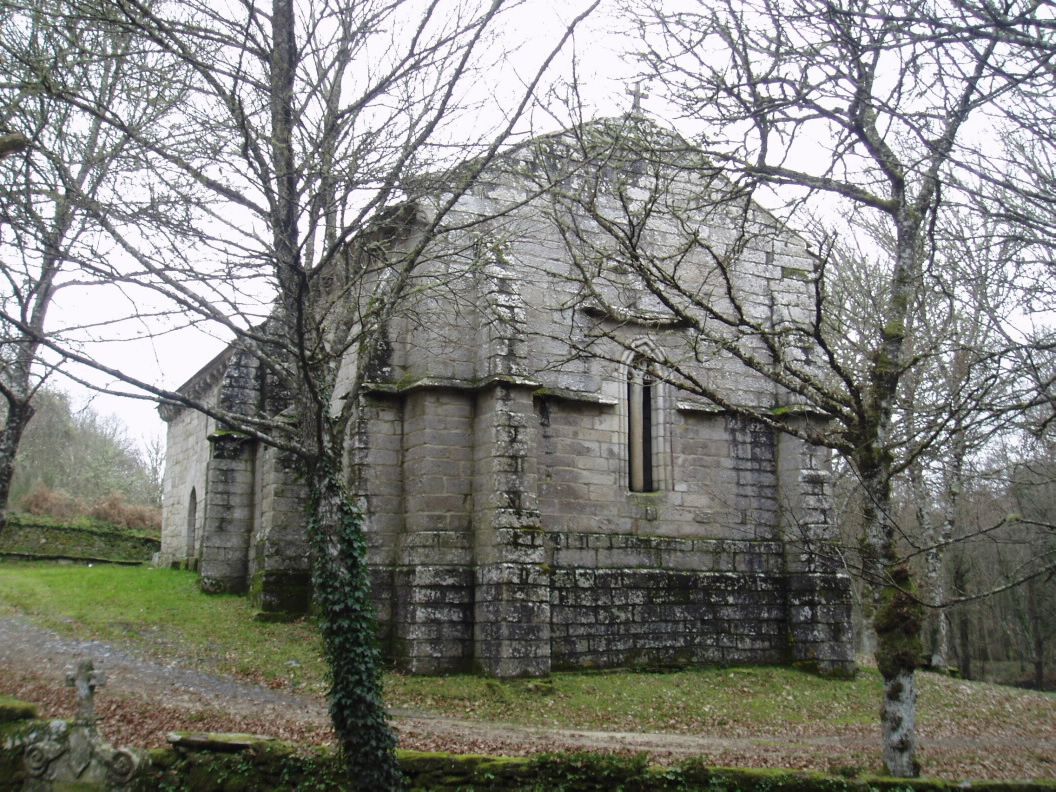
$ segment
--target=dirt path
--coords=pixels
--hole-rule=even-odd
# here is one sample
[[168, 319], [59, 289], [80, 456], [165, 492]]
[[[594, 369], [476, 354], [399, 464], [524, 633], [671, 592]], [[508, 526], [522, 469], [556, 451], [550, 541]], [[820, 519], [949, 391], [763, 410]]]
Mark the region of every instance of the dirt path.
[[326, 722], [326, 707], [321, 701], [183, 667], [174, 662], [165, 663], [101, 642], [66, 638], [19, 618], [0, 618], [0, 667], [31, 672], [43, 679], [64, 680], [66, 669], [82, 658], [90, 658], [106, 675], [105, 693], [125, 697], [130, 696], [190, 710], [217, 708], [236, 716], [271, 718], [277, 717]]
[[[107, 675], [106, 685], [98, 697], [103, 732], [116, 744], [162, 745], [165, 733], [174, 730], [238, 731], [267, 734], [285, 739], [325, 742], [330, 739], [325, 703], [318, 698], [269, 688], [159, 660], [105, 643], [65, 638], [20, 618], [0, 618], [0, 692], [38, 702], [45, 717], [72, 715], [72, 695], [64, 685], [66, 669], [87, 656]], [[848, 729], [839, 733], [807, 733], [787, 738], [731, 738], [720, 735], [609, 732], [531, 727], [456, 719], [397, 709], [391, 714], [403, 748], [517, 755], [560, 750], [594, 750], [649, 754], [654, 761], [671, 761], [693, 756], [715, 764], [805, 768], [830, 771], [845, 768], [876, 769], [877, 738], [869, 730]], [[976, 735], [934, 735], [925, 742], [924, 754], [930, 774], [956, 778], [1003, 778], [1056, 777], [1056, 739], [992, 733]]]

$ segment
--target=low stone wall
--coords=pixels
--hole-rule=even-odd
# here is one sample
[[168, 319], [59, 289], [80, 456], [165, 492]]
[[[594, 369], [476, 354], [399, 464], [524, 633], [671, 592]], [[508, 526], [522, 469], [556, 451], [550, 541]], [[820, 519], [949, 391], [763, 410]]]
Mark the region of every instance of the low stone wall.
[[[201, 792], [231, 792], [309, 789], [322, 791], [355, 789], [337, 755], [329, 749], [300, 747], [252, 735], [216, 734], [170, 734], [171, 748], [161, 750], [113, 749], [77, 721], [38, 721], [34, 706], [0, 696], [0, 792], [62, 790], [145, 792], [161, 789]], [[715, 768], [694, 760], [666, 767], [650, 766], [644, 758], [587, 754], [562, 754], [520, 758], [400, 751], [398, 757], [410, 791], [547, 790], [554, 792], [603, 792], [613, 789], [666, 792], [704, 790], [711, 792], [883, 792], [899, 790], [922, 792], [949, 792], [969, 786], [977, 792], [1056, 792], [1055, 782], [981, 782], [961, 783], [862, 776], [853, 778], [791, 771]]]
[[0, 537], [0, 557], [20, 558], [30, 560], [51, 560], [64, 559], [89, 562], [127, 563], [147, 563], [160, 548], [160, 540], [113, 531], [38, 523], [12, 515]]

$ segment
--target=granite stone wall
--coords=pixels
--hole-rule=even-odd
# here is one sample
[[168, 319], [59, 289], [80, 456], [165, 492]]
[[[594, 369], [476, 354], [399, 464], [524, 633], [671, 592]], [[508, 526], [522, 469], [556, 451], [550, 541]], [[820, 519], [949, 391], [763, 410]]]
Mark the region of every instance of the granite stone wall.
[[[166, 566], [179, 563], [196, 562], [199, 556], [205, 516], [206, 469], [210, 453], [207, 437], [213, 430], [214, 422], [203, 414], [192, 409], [169, 409], [162, 413], [167, 416], [166, 461], [163, 477], [162, 545], [159, 562]], [[207, 401], [215, 401], [218, 384], [214, 382], [205, 395]], [[192, 490], [194, 507], [191, 515]]]
[[[795, 416], [804, 431], [817, 419], [767, 378], [750, 370], [721, 342], [709, 346], [683, 322], [671, 321], [601, 233], [573, 255], [557, 223], [575, 207], [539, 193], [531, 178], [566, 171], [570, 190], [590, 175], [576, 152], [551, 139], [520, 151], [510, 173], [487, 173], [450, 215], [456, 229], [425, 251], [406, 303], [395, 307], [369, 366], [343, 360], [337, 381], [352, 382], [351, 371], [368, 372], [347, 448], [350, 491], [361, 501], [381, 639], [399, 667], [418, 674], [475, 669], [498, 676], [541, 675], [556, 667], [794, 661], [837, 672], [850, 666], [849, 588], [827, 552], [834, 531], [827, 453], [770, 427], [769, 415]], [[179, 529], [191, 485], [199, 487], [201, 581], [209, 590], [251, 590], [264, 612], [294, 611], [308, 603], [307, 558], [300, 512], [305, 496], [281, 456], [245, 439], [213, 431], [211, 453], [202, 454], [205, 430], [184, 412], [170, 422], [171, 477], [167, 476], [164, 556], [183, 559]], [[681, 262], [680, 287], [710, 297], [709, 311], [729, 310], [735, 293], [747, 319], [766, 327], [803, 319], [809, 307], [811, 259], [803, 241], [754, 208], [742, 218], [725, 202], [702, 206], [698, 198], [717, 186], [704, 170], [672, 173], [669, 196], [674, 213], [652, 217], [641, 244], [676, 251], [688, 212], [713, 251], [730, 250], [737, 262], [722, 273], [703, 251]], [[650, 465], [656, 491], [634, 493], [630, 486], [628, 373], [644, 358], [652, 360]], [[267, 384], [245, 353], [231, 353], [214, 396], [224, 408], [275, 415]], [[639, 163], [615, 157], [600, 172], [599, 211], [620, 210], [616, 182], [634, 200]], [[721, 394], [713, 401], [663, 381], [664, 360]], [[748, 354], [770, 355], [757, 336], [736, 340]], [[599, 296], [627, 312], [618, 322], [598, 309]], [[800, 349], [781, 351], [809, 371]], [[429, 214], [427, 200], [407, 215]]]
[[305, 505], [308, 496], [307, 488], [293, 472], [294, 460], [286, 453], [256, 443], [254, 467], [253, 529], [248, 550], [248, 587], [254, 603], [264, 616], [280, 619], [290, 614], [302, 614], [309, 609], [311, 594], [309, 549], [305, 529]]

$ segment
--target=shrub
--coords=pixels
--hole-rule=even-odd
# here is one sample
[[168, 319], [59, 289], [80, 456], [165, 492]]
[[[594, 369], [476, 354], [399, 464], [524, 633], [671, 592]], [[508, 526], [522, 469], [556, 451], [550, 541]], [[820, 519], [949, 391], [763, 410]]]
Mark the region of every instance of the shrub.
[[19, 505], [20, 510], [26, 513], [38, 516], [45, 516], [57, 519], [70, 521], [84, 515], [86, 511], [83, 502], [59, 490], [53, 490], [41, 484], [36, 484], [26, 495], [21, 498]]
[[20, 510], [31, 515], [47, 517], [60, 521], [72, 523], [84, 518], [121, 530], [158, 534], [161, 528], [161, 509], [128, 503], [122, 493], [112, 493], [89, 503], [58, 490], [53, 490], [38, 483], [19, 502]]
[[160, 532], [161, 526], [161, 510], [154, 507], [130, 504], [125, 500], [125, 496], [120, 493], [113, 493], [95, 502], [88, 510], [88, 516], [122, 529], [149, 532]]

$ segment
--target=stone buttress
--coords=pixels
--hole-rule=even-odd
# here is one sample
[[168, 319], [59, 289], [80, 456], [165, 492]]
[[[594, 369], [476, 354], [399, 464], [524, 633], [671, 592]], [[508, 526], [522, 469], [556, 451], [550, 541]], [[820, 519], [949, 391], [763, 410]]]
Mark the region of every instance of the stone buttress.
[[[625, 270], [611, 284], [641, 315], [613, 320], [585, 301], [562, 239], [552, 234], [519, 173], [484, 184], [465, 200], [477, 218], [500, 218], [491, 231], [482, 223], [422, 267], [406, 304], [387, 321], [378, 359], [368, 366], [347, 448], [350, 493], [361, 502], [380, 643], [397, 667], [411, 673], [433, 674], [475, 670], [500, 677], [545, 675], [554, 669], [794, 662], [834, 675], [852, 671], [849, 582], [835, 562], [828, 452], [778, 430], [779, 422], [797, 422], [802, 436], [822, 427], [821, 420], [762, 375], [720, 352], [700, 350], [684, 325], [658, 322], [658, 306], [638, 298]], [[174, 408], [169, 423], [174, 464], [167, 468], [163, 559], [198, 566], [206, 591], [250, 592], [262, 613], [274, 618], [306, 612], [310, 603], [309, 561], [305, 532], [305, 489], [287, 456], [212, 422], [207, 427]], [[758, 240], [739, 248], [735, 278], [755, 322], [802, 324], [809, 302], [810, 252], [785, 228], [767, 228]], [[280, 417], [284, 407], [250, 352], [231, 348], [187, 385], [214, 395], [222, 409]], [[671, 354], [726, 396], [713, 402], [664, 380], [655, 364]], [[719, 213], [700, 220], [713, 242], [731, 236]], [[708, 261], [686, 262], [683, 272], [707, 289]], [[805, 372], [811, 371], [807, 350], [780, 350]], [[676, 238], [681, 226], [658, 226], [650, 239]]]

